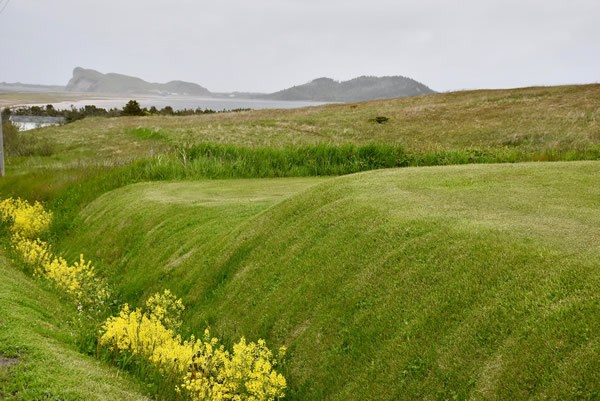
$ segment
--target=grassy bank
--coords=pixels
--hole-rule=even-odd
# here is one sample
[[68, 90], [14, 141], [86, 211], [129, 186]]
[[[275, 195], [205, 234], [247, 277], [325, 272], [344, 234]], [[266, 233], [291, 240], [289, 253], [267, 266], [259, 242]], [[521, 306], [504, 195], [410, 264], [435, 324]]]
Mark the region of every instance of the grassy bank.
[[290, 197], [272, 197], [289, 186], [285, 181], [215, 181], [192, 183], [137, 184], [102, 196], [86, 208], [74, 233], [62, 243], [62, 249], [73, 256], [82, 249], [93, 255], [104, 275], [111, 278], [124, 299], [134, 302], [158, 289], [169, 287], [189, 306], [184, 319], [190, 331], [198, 332], [208, 325], [228, 343], [243, 335], [251, 339], [265, 336], [271, 346], [289, 345], [290, 355], [285, 372], [290, 384], [289, 399], [504, 399], [511, 398], [590, 399], [599, 396], [600, 347], [598, 308], [600, 217], [598, 161], [570, 163], [460, 166], [377, 171], [328, 180]]
[[35, 283], [15, 267], [0, 253], [0, 334], [0, 398], [8, 400], [141, 400], [148, 399], [140, 394], [141, 387], [121, 372], [103, 365], [93, 358], [79, 354], [75, 342], [78, 316], [71, 304], [67, 305], [51, 291], [41, 288], [39, 283]]

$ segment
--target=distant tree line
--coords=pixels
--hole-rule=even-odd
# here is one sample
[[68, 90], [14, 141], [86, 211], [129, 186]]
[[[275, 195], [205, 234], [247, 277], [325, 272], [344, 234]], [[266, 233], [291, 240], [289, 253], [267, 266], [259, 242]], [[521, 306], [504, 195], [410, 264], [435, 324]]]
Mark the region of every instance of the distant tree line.
[[[148, 108], [144, 107], [142, 108], [136, 100], [130, 100], [122, 109], [114, 108], [106, 109], [98, 107], [94, 105], [89, 105], [79, 108], [73, 106], [69, 109], [56, 109], [53, 105], [49, 104], [45, 106], [20, 106], [16, 108], [5, 108], [2, 112], [2, 117], [7, 120], [12, 115], [19, 115], [57, 117], [64, 117], [67, 123], [79, 120], [88, 117], [109, 117], [132, 116], [151, 116], [156, 115], [183, 116], [218, 113], [215, 110], [198, 108], [194, 109], [185, 109], [175, 110], [170, 106], [159, 109], [154, 106]], [[251, 110], [249, 109], [235, 109], [231, 110], [224, 110], [219, 112], [237, 112]]]

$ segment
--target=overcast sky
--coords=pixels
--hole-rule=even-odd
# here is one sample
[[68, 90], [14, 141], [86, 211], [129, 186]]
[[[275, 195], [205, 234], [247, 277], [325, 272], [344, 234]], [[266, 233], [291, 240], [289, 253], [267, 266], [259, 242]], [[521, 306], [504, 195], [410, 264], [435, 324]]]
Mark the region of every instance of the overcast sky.
[[323, 76], [344, 80], [363, 75], [399, 75], [411, 77], [439, 91], [479, 88], [493, 88], [600, 82], [600, 0], [211, 0], [0, 0], [0, 8], [7, 6], [0, 15], [0, 81], [66, 85], [75, 66], [136, 76], [148, 81], [161, 82], [177, 79], [195, 82], [213, 91], [252, 91], [271, 92]]

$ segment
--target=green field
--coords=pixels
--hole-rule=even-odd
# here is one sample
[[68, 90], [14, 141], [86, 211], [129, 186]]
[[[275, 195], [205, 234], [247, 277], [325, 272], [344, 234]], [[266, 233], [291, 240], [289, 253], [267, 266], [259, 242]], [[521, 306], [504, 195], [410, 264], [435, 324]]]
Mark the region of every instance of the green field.
[[[26, 135], [42, 136], [53, 143], [54, 155], [9, 157], [7, 177], [0, 180], [0, 195], [42, 200], [56, 215], [48, 237], [55, 251], [72, 261], [83, 251], [112, 288], [118, 306], [124, 302], [139, 306], [149, 295], [167, 288], [185, 301], [183, 334], [200, 334], [208, 326], [228, 347], [244, 335], [250, 342], [264, 337], [270, 348], [290, 347], [282, 369], [289, 386], [285, 400], [413, 400], [600, 399], [600, 85], [580, 86], [461, 92], [410, 98], [282, 111], [260, 111], [188, 117], [145, 117], [83, 120], [63, 127], [35, 130]], [[77, 341], [90, 337], [89, 324], [79, 333], [75, 308], [43, 282], [31, 280], [5, 259], [1, 259], [0, 310], [0, 366], [0, 397], [20, 399], [133, 399], [153, 389], [138, 377], [112, 383], [116, 370], [76, 352], [77, 347], [90, 351], [89, 345]], [[421, 166], [346, 173], [383, 167], [390, 156], [394, 166]], [[76, 383], [77, 370], [88, 372], [88, 380]], [[390, 119], [382, 125], [371, 120], [379, 115]]]
[[[242, 335], [267, 338], [273, 345], [289, 345], [291, 352], [286, 371], [292, 387], [288, 399], [442, 399], [573, 398], [598, 396], [600, 380], [600, 298], [597, 289], [600, 284], [600, 171], [598, 162], [447, 167], [377, 171], [317, 182], [307, 181], [218, 181], [132, 185], [104, 195], [84, 209], [79, 227], [62, 245], [74, 256], [81, 248], [92, 254], [126, 299], [134, 302], [162, 288], [172, 288], [190, 307], [184, 317], [189, 329], [198, 333], [207, 325], [230, 342]], [[292, 192], [309, 185], [309, 189], [291, 197], [283, 196], [286, 187]]]

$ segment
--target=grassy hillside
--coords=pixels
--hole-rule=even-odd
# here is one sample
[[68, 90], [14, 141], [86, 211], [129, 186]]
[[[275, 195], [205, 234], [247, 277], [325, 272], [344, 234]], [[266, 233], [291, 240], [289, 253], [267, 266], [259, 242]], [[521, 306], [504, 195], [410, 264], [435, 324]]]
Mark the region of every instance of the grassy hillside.
[[[193, 260], [198, 261], [197, 251], [206, 246], [213, 246], [226, 240], [231, 231], [285, 198], [323, 181], [319, 178], [296, 178], [291, 179], [217, 180], [194, 182], [175, 182], [162, 184], [142, 183], [128, 186], [105, 194], [86, 209], [73, 234], [66, 242], [75, 253], [80, 249], [88, 254], [100, 265], [120, 261], [112, 265], [118, 270], [104, 273], [109, 277], [125, 275], [132, 279], [131, 285], [120, 288], [129, 301], [134, 301], [154, 290], [162, 290], [168, 279], [170, 285], [177, 282], [176, 292], [187, 292], [194, 283], [189, 281], [187, 275], [194, 272], [180, 268]], [[133, 270], [131, 266], [161, 266], [161, 268]], [[133, 257], [137, 262], [130, 266], [119, 262]], [[101, 246], [88, 247], [93, 236]], [[105, 231], [112, 225], [112, 233]], [[178, 276], [167, 279], [172, 273]], [[94, 227], [101, 231], [93, 232]]]
[[[186, 302], [185, 331], [198, 334], [207, 326], [229, 346], [240, 337], [266, 338], [271, 349], [287, 344], [291, 350], [284, 369], [290, 385], [288, 400], [409, 399], [600, 399], [600, 270], [600, 161], [546, 164], [480, 165], [382, 170], [334, 178], [204, 180], [209, 177], [335, 175], [385, 166], [432, 165], [503, 161], [600, 159], [600, 85], [446, 93], [412, 98], [287, 110], [271, 110], [187, 117], [140, 117], [84, 120], [65, 126], [25, 132], [26, 142], [50, 141], [52, 156], [7, 157], [7, 177], [0, 180], [0, 194], [43, 200], [55, 211], [56, 222], [50, 235], [54, 248], [72, 261], [83, 251], [112, 285], [120, 300], [136, 304], [155, 291], [170, 288]], [[107, 385], [116, 374], [75, 353], [75, 317], [65, 305], [0, 260], [0, 386], [0, 398], [135, 399], [126, 382]]]
[[[81, 250], [91, 257], [125, 299], [134, 303], [157, 289], [170, 288], [189, 305], [185, 317], [188, 330], [198, 333], [207, 325], [228, 343], [244, 335], [250, 339], [266, 337], [270, 346], [289, 345], [290, 353], [285, 371], [290, 383], [289, 400], [408, 399], [592, 399], [600, 397], [600, 269], [600, 162], [571, 163], [457, 166], [375, 171], [316, 182], [312, 180], [242, 180], [136, 184], [108, 193], [89, 205], [82, 213], [71, 236], [61, 243], [62, 250], [74, 258]], [[463, 96], [451, 93], [446, 99]]]
[[[402, 145], [407, 151], [419, 153], [442, 149], [448, 151], [466, 149], [517, 149], [524, 152], [559, 151], [598, 149], [600, 142], [600, 84], [589, 85], [458, 92], [351, 104], [337, 104], [293, 110], [269, 110], [184, 117], [126, 117], [109, 119], [89, 118], [66, 126], [45, 128], [33, 133], [55, 141], [55, 156], [9, 160], [8, 169], [22, 170], [26, 166], [111, 165], [162, 153], [179, 143], [191, 144], [204, 142], [232, 144], [253, 147], [259, 146], [280, 147], [291, 145], [324, 143], [339, 144], [385, 143]], [[387, 122], [380, 124], [375, 121], [376, 117], [388, 117]]]
[[78, 317], [72, 304], [65, 305], [53, 292], [43, 289], [17, 269], [0, 252], [0, 346], [0, 399], [15, 400], [141, 400], [148, 399], [139, 393], [140, 387], [114, 368], [108, 368], [93, 358], [79, 354], [74, 343], [76, 334]]

